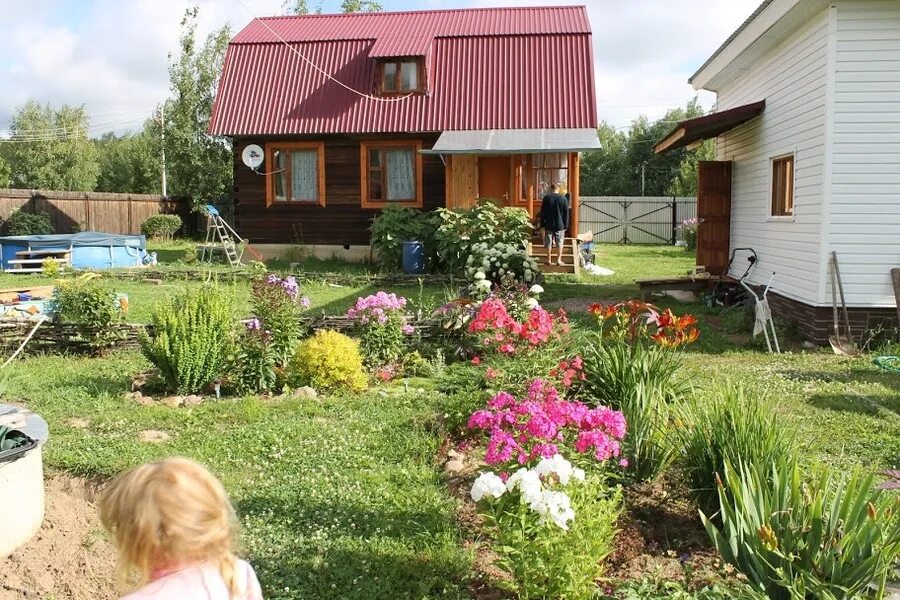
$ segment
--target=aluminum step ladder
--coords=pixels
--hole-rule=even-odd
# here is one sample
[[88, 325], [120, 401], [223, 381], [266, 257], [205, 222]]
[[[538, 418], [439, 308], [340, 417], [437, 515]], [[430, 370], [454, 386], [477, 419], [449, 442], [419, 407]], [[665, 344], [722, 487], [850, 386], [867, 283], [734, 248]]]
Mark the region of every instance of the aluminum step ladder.
[[215, 251], [221, 250], [232, 267], [239, 266], [242, 260], [244, 241], [221, 216], [218, 210], [213, 205], [206, 205], [203, 209], [207, 216], [207, 231], [205, 243], [201, 247], [200, 262], [212, 262]]

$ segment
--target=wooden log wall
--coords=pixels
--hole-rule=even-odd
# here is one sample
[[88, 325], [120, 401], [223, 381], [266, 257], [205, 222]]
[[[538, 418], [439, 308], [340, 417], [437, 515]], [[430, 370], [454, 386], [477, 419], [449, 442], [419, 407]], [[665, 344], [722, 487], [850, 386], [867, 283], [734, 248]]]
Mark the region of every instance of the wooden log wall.
[[46, 212], [50, 217], [56, 233], [71, 233], [79, 231], [97, 231], [116, 234], [140, 234], [140, 226], [148, 217], [158, 214], [178, 214], [187, 225], [192, 224], [190, 201], [155, 195], [44, 190], [0, 189], [0, 219], [7, 219], [16, 208], [31, 213]]
[[[360, 160], [360, 141], [378, 139], [346, 136], [329, 136], [322, 138], [298, 137], [268, 141], [294, 142], [307, 141], [325, 142], [325, 207], [315, 203], [281, 202], [266, 206], [266, 176], [253, 171], [243, 164], [241, 155], [246, 145], [255, 144], [265, 147], [266, 138], [240, 138], [234, 140], [234, 194], [236, 231], [252, 243], [346, 245], [370, 245], [370, 223], [377, 213], [376, 209], [362, 209], [361, 202]], [[423, 157], [423, 209], [428, 210], [444, 206], [445, 182], [443, 164], [438, 156], [427, 155]], [[414, 137], [392, 134], [381, 138], [390, 140], [405, 139], [422, 141], [423, 147], [430, 148], [437, 139], [435, 135]]]

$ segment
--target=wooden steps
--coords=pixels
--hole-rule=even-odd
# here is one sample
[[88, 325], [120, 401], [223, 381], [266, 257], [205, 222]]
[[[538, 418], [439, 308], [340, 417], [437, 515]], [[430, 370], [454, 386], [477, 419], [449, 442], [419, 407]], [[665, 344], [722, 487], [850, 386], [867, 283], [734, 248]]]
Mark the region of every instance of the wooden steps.
[[16, 259], [12, 259], [6, 262], [12, 266], [4, 271], [8, 273], [38, 273], [43, 271], [43, 262], [48, 261], [54, 262], [62, 266], [71, 265], [71, 250], [67, 249], [63, 250], [55, 249], [36, 249], [16, 252]]
[[[580, 274], [580, 264], [578, 246], [577, 240], [573, 238], [565, 238], [563, 246], [562, 261], [563, 265], [553, 264], [548, 264], [547, 260], [548, 256], [548, 249], [543, 245], [543, 241], [535, 239], [530, 243], [528, 249], [529, 255], [535, 259], [541, 272], [546, 273], [559, 273]], [[555, 261], [558, 254], [558, 248], [553, 248], [553, 256]]]

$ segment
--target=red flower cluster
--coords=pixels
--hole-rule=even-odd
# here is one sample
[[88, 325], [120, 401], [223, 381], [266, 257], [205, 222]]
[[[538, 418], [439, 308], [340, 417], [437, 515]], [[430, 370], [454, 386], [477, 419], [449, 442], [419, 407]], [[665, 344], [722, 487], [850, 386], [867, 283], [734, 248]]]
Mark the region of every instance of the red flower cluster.
[[649, 338], [654, 342], [663, 347], [670, 348], [675, 348], [682, 345], [693, 343], [699, 338], [699, 331], [696, 327], [697, 319], [691, 315], [675, 316], [670, 309], [666, 309], [663, 313], [657, 313], [652, 316], [650, 322], [657, 326], [657, 331]]
[[521, 348], [536, 347], [558, 338], [560, 334], [568, 332], [568, 321], [565, 312], [561, 309], [555, 316], [539, 306], [530, 310], [523, 322], [519, 322], [510, 315], [503, 300], [497, 297], [489, 297], [478, 308], [468, 327], [468, 332], [475, 335], [479, 346], [485, 350], [493, 350], [506, 354], [513, 354]]
[[554, 378], [558, 379], [564, 388], [570, 388], [577, 381], [584, 381], [586, 378], [583, 368], [584, 366], [582, 357], [577, 355], [570, 360], [566, 359], [561, 361], [558, 366], [550, 370], [549, 375]]
[[589, 308], [589, 313], [595, 316], [604, 335], [617, 340], [632, 343], [648, 339], [662, 347], [673, 348], [695, 342], [699, 337], [696, 318], [691, 315], [676, 316], [669, 308], [662, 312], [654, 305], [638, 300], [611, 304], [594, 303]]

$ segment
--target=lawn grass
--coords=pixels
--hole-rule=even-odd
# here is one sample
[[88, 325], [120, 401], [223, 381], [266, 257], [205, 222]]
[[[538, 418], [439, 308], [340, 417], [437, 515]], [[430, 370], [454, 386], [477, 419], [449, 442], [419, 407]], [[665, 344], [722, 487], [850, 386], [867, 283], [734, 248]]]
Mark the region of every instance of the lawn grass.
[[620, 245], [601, 245], [596, 254], [596, 263], [601, 266], [613, 270], [615, 275], [607, 276], [552, 274], [546, 276], [547, 282], [545, 300], [557, 300], [573, 298], [618, 299], [638, 296], [638, 286], [633, 282], [637, 279], [660, 277], [673, 277], [683, 275], [695, 265], [695, 253], [680, 247], [666, 246]]
[[[225, 482], [241, 517], [247, 554], [258, 570], [267, 598], [466, 598], [473, 557], [463, 548], [455, 518], [456, 501], [450, 496], [434, 461], [442, 438], [433, 421], [446, 400], [435, 392], [382, 387], [361, 395], [337, 396], [317, 400], [241, 398], [177, 409], [141, 405], [124, 399], [132, 377], [150, 367], [138, 352], [127, 351], [100, 358], [37, 356], [17, 360], [0, 376], [0, 395], [41, 413], [50, 422], [52, 435], [45, 452], [48, 466], [84, 475], [106, 477], [139, 462], [178, 453], [206, 462]], [[867, 358], [838, 357], [825, 350], [803, 350], [782, 330], [788, 353], [773, 357], [746, 336], [747, 319], [738, 311], [663, 300], [660, 305], [699, 316], [702, 333], [699, 343], [683, 351], [684, 371], [700, 397], [716, 394], [717, 386], [728, 378], [776, 401], [781, 424], [795, 429], [806, 460], [821, 460], [840, 469], [856, 467], [873, 470], [900, 466], [900, 376], [878, 371]], [[616, 276], [603, 278], [548, 276], [544, 300], [585, 299], [609, 301], [636, 297], [635, 278], [678, 275], [690, 269], [694, 256], [680, 248], [603, 246], [598, 263], [616, 270]], [[153, 308], [180, 289], [201, 284], [194, 281], [164, 281], [162, 285], [117, 279], [114, 286], [131, 297], [129, 321], [146, 322]], [[317, 283], [302, 286], [317, 313], [340, 314], [357, 298], [379, 289], [371, 285], [341, 286]], [[389, 287], [425, 308], [441, 303], [451, 290], [435, 285]], [[231, 285], [236, 315], [248, 315], [249, 285], [242, 281]], [[46, 277], [0, 275], [0, 287], [50, 283]], [[571, 314], [576, 336], [594, 326], [587, 313]], [[171, 439], [157, 444], [139, 441], [142, 430], [164, 431]]]
[[[455, 521], [455, 502], [450, 496], [434, 463], [440, 440], [432, 425], [440, 403], [437, 394], [412, 389], [408, 394], [399, 388], [313, 400], [242, 398], [174, 410], [163, 406], [144, 406], [124, 399], [130, 375], [150, 366], [135, 352], [120, 352], [105, 358], [35, 357], [16, 363], [3, 374], [4, 396], [22, 401], [49, 420], [52, 434], [44, 452], [47, 465], [84, 475], [110, 476], [136, 463], [172, 455], [188, 456], [207, 464], [225, 483], [241, 517], [244, 545], [263, 583], [266, 598], [332, 598], [337, 599], [406, 598], [464, 598], [471, 556], [461, 548]], [[171, 439], [158, 445], [139, 441], [145, 430], [163, 431]], [[72, 419], [87, 419], [87, 428], [74, 426]]]

